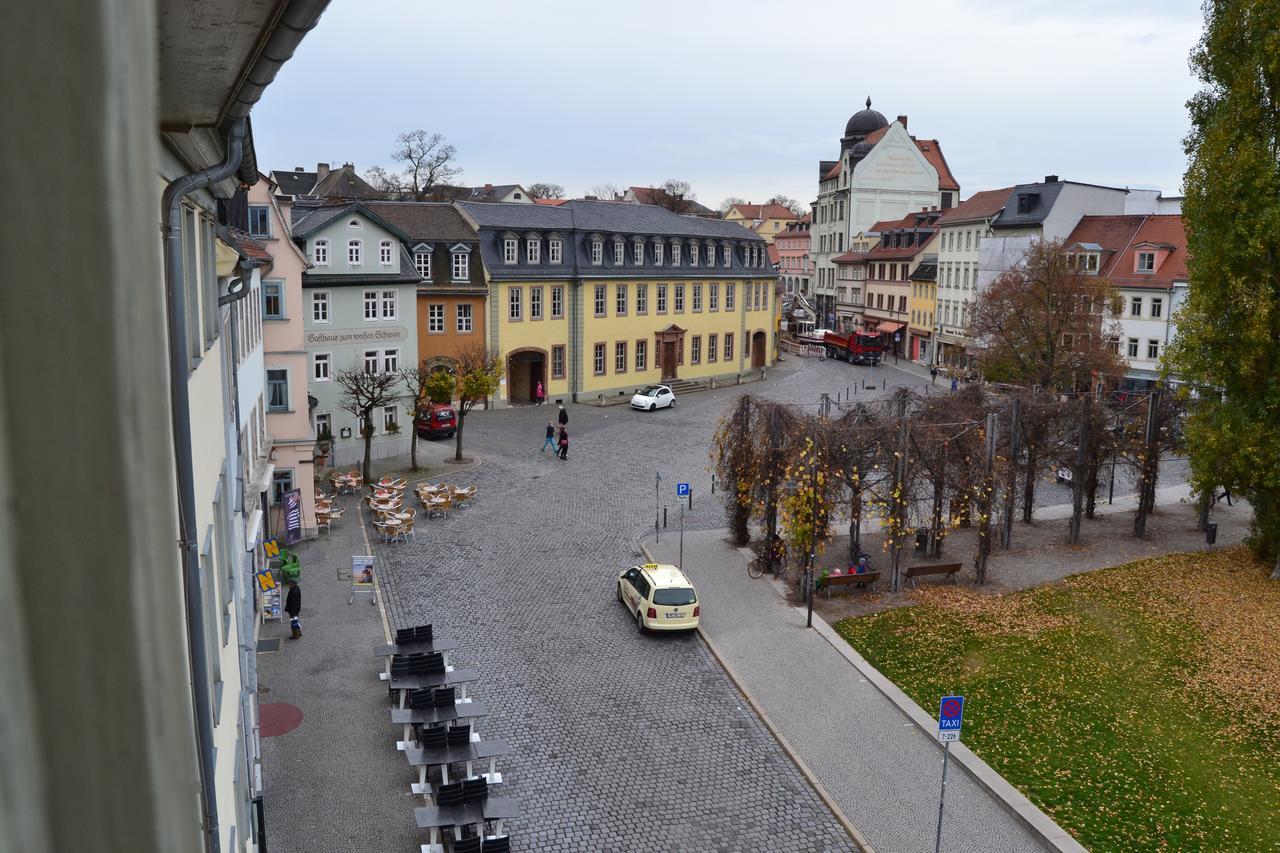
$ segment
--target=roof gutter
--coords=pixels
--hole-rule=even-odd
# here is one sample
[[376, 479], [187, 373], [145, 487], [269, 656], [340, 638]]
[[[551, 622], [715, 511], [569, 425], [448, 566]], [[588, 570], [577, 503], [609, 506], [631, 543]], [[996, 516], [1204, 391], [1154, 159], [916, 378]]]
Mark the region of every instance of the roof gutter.
[[206, 640], [204, 591], [199, 573], [195, 494], [188, 381], [189, 357], [186, 328], [186, 300], [181, 239], [181, 211], [183, 199], [192, 192], [232, 176], [240, 166], [246, 131], [246, 119], [235, 119], [227, 138], [225, 160], [198, 172], [177, 178], [166, 186], [162, 198], [162, 228], [169, 353], [170, 402], [179, 511], [179, 541], [188, 623], [188, 647], [197, 740], [206, 853], [220, 853], [220, 836], [214, 774], [214, 739], [212, 713], [212, 687], [206, 665], [209, 650]]

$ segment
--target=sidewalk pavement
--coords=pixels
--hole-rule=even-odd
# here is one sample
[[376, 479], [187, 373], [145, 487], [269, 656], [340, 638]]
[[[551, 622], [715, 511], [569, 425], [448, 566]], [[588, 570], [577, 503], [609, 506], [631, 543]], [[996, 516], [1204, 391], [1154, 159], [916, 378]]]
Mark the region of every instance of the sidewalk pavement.
[[365, 593], [349, 605], [351, 556], [368, 553], [354, 497], [339, 498], [348, 511], [332, 532], [293, 547], [302, 564], [302, 639], [288, 640], [288, 622], [263, 624], [260, 638], [281, 638], [279, 651], [258, 654], [260, 705], [285, 702], [301, 710], [301, 724], [284, 734], [262, 737], [264, 797], [268, 845], [272, 853], [343, 853], [354, 850], [415, 851], [423, 838], [415, 826], [409, 789], [410, 774], [401, 754], [394, 749], [395, 730], [390, 724], [386, 686], [377, 678], [380, 662], [371, 655], [374, 645], [384, 641], [382, 618]]
[[[804, 611], [784, 604], [780, 588], [768, 579], [751, 580], [746, 571], [746, 559], [726, 541], [726, 530], [684, 533], [684, 568], [700, 589], [703, 602], [701, 630], [705, 638], [847, 816], [869, 840], [878, 853], [914, 853], [934, 848], [943, 755], [936, 743], [862, 675], [817, 631], [806, 629]], [[949, 773], [942, 848], [950, 853], [1044, 850], [1043, 844], [966, 773]], [[647, 543], [653, 560], [677, 563], [678, 541], [671, 536], [659, 544]]]

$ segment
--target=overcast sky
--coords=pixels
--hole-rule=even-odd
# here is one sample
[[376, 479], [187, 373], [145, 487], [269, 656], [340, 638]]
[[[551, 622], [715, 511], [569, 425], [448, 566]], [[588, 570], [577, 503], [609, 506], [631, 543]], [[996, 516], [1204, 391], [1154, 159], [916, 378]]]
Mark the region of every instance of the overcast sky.
[[844, 124], [868, 96], [887, 118], [908, 114], [910, 133], [939, 140], [963, 194], [1058, 175], [1071, 180], [1179, 191], [1185, 165], [1186, 101], [1197, 87], [1186, 60], [1203, 27], [1196, 0], [916, 0], [910, 3], [810, 0], [794, 3], [647, 0], [641, 4], [557, 1], [430, 3], [413, 0], [334, 0], [253, 112], [256, 151], [263, 169], [314, 168], [318, 161], [388, 166], [397, 133], [418, 128], [441, 133], [457, 148], [463, 184], [554, 182], [578, 197], [596, 183], [650, 186], [672, 177], [690, 181], [700, 201], [713, 207], [729, 195], [760, 202], [779, 192], [808, 203], [817, 196], [817, 161], [836, 158]]

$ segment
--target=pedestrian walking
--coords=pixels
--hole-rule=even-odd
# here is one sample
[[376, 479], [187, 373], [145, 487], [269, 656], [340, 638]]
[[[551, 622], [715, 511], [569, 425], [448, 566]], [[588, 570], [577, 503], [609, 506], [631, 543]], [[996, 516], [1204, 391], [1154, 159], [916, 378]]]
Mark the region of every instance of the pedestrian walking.
[[562, 403], [559, 407], [558, 422], [562, 428], [567, 426], [568, 418], [568, 414]]
[[285, 607], [285, 612], [290, 615], [291, 638], [295, 639], [302, 638], [299, 614], [301, 610], [301, 591], [295, 580], [289, 580], [288, 585], [288, 590]]
[[544, 444], [541, 448], [544, 453], [549, 446], [555, 454], [557, 448], [555, 437], [555, 429], [552, 422], [548, 421], [546, 427]]
[[936, 384], [936, 380], [938, 375], [938, 370], [936, 365], [932, 365], [930, 368], [931, 384]]
[[566, 429], [563, 425], [560, 429], [558, 441], [559, 449], [559, 458], [563, 461], [567, 461], [568, 457], [569, 440]]
[[535, 396], [537, 405], [544, 405], [545, 401], [545, 393], [542, 381], [538, 381], [536, 387]]

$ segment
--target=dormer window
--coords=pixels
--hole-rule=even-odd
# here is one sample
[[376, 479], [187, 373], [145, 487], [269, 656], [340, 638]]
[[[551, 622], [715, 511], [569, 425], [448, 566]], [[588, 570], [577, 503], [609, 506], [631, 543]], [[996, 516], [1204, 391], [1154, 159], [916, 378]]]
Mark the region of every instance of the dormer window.
[[681, 264], [681, 254], [682, 248], [680, 243], [676, 242], [671, 245], [671, 250], [672, 266], [678, 266]]
[[503, 259], [505, 264], [514, 264], [518, 262], [518, 239], [514, 237], [506, 237], [503, 242]]
[[599, 265], [602, 263], [603, 251], [603, 241], [598, 239], [592, 241], [592, 252], [591, 256], [593, 265]]
[[541, 239], [537, 237], [528, 237], [526, 240], [526, 254], [527, 262], [531, 264], [536, 264], [541, 262]]
[[1019, 193], [1017, 199], [1017, 213], [1022, 214], [1028, 213], [1034, 208], [1039, 197], [1039, 193]]
[[633, 244], [633, 262], [637, 265], [642, 265], [644, 262], [644, 244], [638, 241]]
[[431, 251], [427, 248], [423, 247], [415, 250], [414, 257], [414, 264], [416, 270], [422, 278], [427, 279], [431, 278]]
[[691, 266], [698, 266], [699, 250], [698, 244], [694, 243], [690, 245], [690, 260], [689, 262]]
[[732, 246], [723, 246], [723, 265], [727, 268], [731, 266], [732, 260]]
[[625, 262], [625, 246], [622, 240], [615, 240], [614, 245], [614, 264], [621, 267]]
[[655, 265], [660, 266], [663, 264], [665, 244], [660, 241], [655, 243], [653, 247], [654, 263]]
[[1099, 269], [1099, 255], [1096, 253], [1083, 253], [1074, 255], [1072, 259], [1074, 263], [1075, 268], [1081, 272], [1092, 275], [1096, 275]]
[[1135, 271], [1139, 273], [1154, 273], [1155, 269], [1155, 252], [1138, 252], [1136, 258], [1136, 264]]
[[557, 237], [551, 237], [548, 241], [549, 264], [558, 264], [562, 263], [563, 249], [563, 243], [561, 238]]
[[470, 279], [469, 268], [469, 257], [470, 247], [462, 243], [451, 246], [452, 274], [452, 280], [457, 281], [466, 281]]

